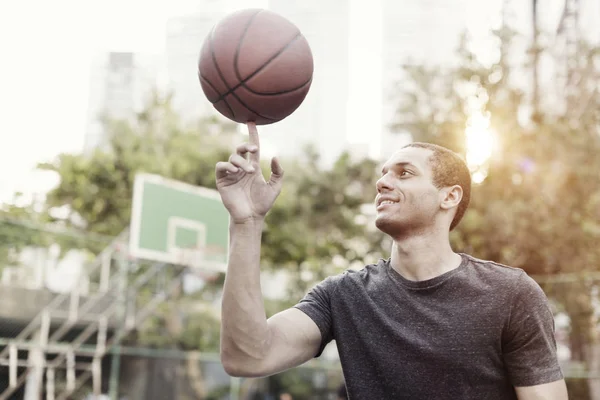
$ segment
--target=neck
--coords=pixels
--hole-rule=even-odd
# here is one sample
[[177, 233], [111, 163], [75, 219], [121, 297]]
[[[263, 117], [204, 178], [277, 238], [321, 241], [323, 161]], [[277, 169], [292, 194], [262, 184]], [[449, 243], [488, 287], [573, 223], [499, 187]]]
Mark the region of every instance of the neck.
[[425, 233], [420, 235], [399, 239], [395, 239], [392, 247], [391, 260], [391, 266], [401, 275], [407, 279], [415, 281], [421, 281], [431, 279], [450, 271], [460, 266], [462, 260], [460, 256], [453, 251], [448, 240], [448, 234]]

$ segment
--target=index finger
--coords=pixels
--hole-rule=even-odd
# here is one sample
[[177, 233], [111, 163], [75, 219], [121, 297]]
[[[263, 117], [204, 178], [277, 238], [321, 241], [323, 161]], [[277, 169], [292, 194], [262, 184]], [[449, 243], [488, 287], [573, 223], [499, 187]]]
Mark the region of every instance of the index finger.
[[256, 125], [256, 123], [252, 121], [247, 122], [249, 134], [249, 141], [250, 145], [256, 145], [257, 151], [249, 154], [249, 161], [259, 163], [260, 159], [260, 144], [259, 137]]

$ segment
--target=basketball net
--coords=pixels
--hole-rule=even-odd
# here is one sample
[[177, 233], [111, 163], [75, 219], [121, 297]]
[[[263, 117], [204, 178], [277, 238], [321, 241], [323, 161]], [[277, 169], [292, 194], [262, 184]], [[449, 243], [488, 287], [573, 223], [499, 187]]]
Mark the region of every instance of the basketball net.
[[221, 246], [215, 245], [206, 245], [189, 248], [183, 248], [177, 249], [178, 256], [177, 257], [177, 264], [189, 267], [191, 273], [197, 277], [209, 282], [216, 280], [221, 272], [223, 272], [223, 262], [221, 261], [224, 255], [224, 250]]

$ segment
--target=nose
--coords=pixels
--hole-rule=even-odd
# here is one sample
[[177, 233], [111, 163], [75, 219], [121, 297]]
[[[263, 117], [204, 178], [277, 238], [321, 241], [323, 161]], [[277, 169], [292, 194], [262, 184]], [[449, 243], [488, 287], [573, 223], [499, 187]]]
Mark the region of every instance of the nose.
[[380, 193], [388, 191], [393, 190], [393, 185], [391, 184], [389, 174], [384, 174], [376, 183], [377, 192]]

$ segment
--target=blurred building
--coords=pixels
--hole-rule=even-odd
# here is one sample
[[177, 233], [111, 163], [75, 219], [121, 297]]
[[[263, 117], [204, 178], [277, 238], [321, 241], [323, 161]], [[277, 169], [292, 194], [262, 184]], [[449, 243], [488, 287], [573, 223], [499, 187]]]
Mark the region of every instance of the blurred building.
[[92, 65], [89, 94], [87, 122], [84, 144], [84, 152], [89, 152], [106, 144], [108, 137], [101, 121], [102, 116], [117, 119], [128, 119], [133, 117], [137, 111], [142, 110], [145, 103], [153, 90], [158, 87], [158, 81], [162, 67], [162, 56], [127, 52], [111, 52], [99, 54], [95, 57]]
[[214, 114], [212, 106], [204, 96], [197, 75], [197, 68], [200, 50], [205, 39], [212, 28], [227, 12], [227, 1], [209, 0], [202, 0], [198, 6], [200, 10], [196, 13], [172, 18], [167, 22], [166, 35], [166, 52], [168, 83], [168, 90], [173, 94], [173, 107], [181, 116], [185, 120], [195, 119], [207, 114]]
[[201, 47], [212, 26], [227, 14], [237, 9], [252, 7], [267, 8], [284, 16], [296, 24], [309, 41], [315, 61], [315, 75], [309, 94], [298, 110], [288, 118], [274, 125], [260, 127], [263, 145], [271, 156], [294, 157], [301, 155], [304, 144], [311, 144], [317, 147], [325, 163], [332, 162], [345, 147], [348, 85], [348, 35], [349, 31], [348, 14], [348, 2], [344, 0], [335, 0], [325, 3], [314, 0], [299, 2], [276, 0], [254, 1], [250, 3], [238, 0], [203, 0], [198, 4], [196, 13], [170, 19], [167, 26], [166, 55], [169, 80], [168, 87], [173, 94], [174, 107], [186, 121], [202, 116], [217, 114], [202, 92], [197, 75], [197, 63]]
[[[344, 151], [349, 149], [355, 153], [360, 146], [365, 155], [379, 158], [411, 139], [406, 135], [397, 135], [389, 128], [395, 109], [393, 84], [402, 78], [399, 64], [411, 61], [442, 62], [450, 58], [458, 42], [461, 27], [464, 23], [464, 0], [459, 7], [449, 6], [442, 0], [411, 4], [402, 4], [389, 0], [377, 0], [367, 3], [357, 0], [335, 0], [323, 3], [315, 0], [292, 2], [285, 0], [268, 0], [267, 8], [289, 19], [298, 26], [309, 42], [313, 53], [315, 67], [313, 83], [305, 100], [296, 112], [279, 123], [260, 127], [261, 137], [270, 154], [285, 157], [301, 156], [304, 144], [312, 144], [321, 155], [323, 164], [329, 165]], [[198, 83], [196, 71], [199, 51], [206, 36], [214, 24], [227, 13], [237, 8], [234, 0], [225, 1], [205, 0], [198, 7], [198, 13], [171, 19], [167, 29], [167, 59], [169, 75], [169, 88], [173, 91], [175, 108], [187, 119], [214, 112], [211, 105], [205, 98]]]
[[[475, 0], [456, 0], [451, 4], [443, 0], [424, 0], [420, 2], [400, 2], [393, 0], [332, 0], [328, 2], [275, 0], [200, 0], [194, 7], [195, 12], [170, 19], [166, 28], [165, 66], [168, 76], [167, 88], [173, 93], [173, 106], [186, 121], [208, 114], [218, 115], [203, 95], [197, 76], [197, 65], [200, 48], [212, 26], [228, 13], [245, 7], [265, 7], [282, 15], [296, 24], [307, 38], [312, 48], [315, 64], [314, 80], [307, 98], [296, 112], [281, 122], [261, 128], [264, 145], [271, 149], [270, 153], [285, 157], [302, 155], [303, 144], [313, 144], [322, 155], [324, 164], [330, 164], [343, 150], [364, 146], [364, 153], [376, 158], [384, 158], [411, 138], [404, 132], [397, 132], [391, 126], [395, 120], [398, 95], [406, 81], [401, 64], [451, 65], [456, 62], [455, 52], [463, 32], [468, 31], [472, 38], [471, 48], [486, 61], [491, 62], [496, 56], [490, 30], [499, 27], [504, 17], [520, 34], [513, 52], [514, 63], [523, 63], [528, 56], [527, 50], [532, 38], [532, 8], [530, 2], [494, 0], [483, 2]], [[91, 83], [89, 120], [84, 147], [89, 150], [102, 144], [106, 137], [97, 119], [98, 115], [105, 113], [121, 117], [135, 110], [164, 63], [154, 58], [132, 53], [107, 53], [98, 58], [93, 68]], [[566, 33], [557, 34], [565, 9], [563, 0], [549, 0], [539, 4], [538, 23], [550, 42], [563, 34], [556, 43], [557, 53], [564, 52]], [[589, 0], [580, 0], [577, 16], [579, 27], [585, 38], [596, 43], [600, 37], [600, 29], [593, 16], [600, 15], [600, 3]], [[558, 67], [553, 61], [542, 60], [540, 79], [551, 83]], [[532, 84], [529, 73], [514, 74], [516, 83], [526, 88]]]
[[316, 0], [293, 1], [285, 0], [269, 0], [268, 8], [295, 23], [309, 42], [314, 57], [314, 75], [310, 90], [304, 102], [292, 115], [277, 123], [260, 128], [262, 137], [274, 148], [274, 152], [283, 157], [302, 155], [303, 144], [312, 144], [318, 150], [324, 164], [330, 164], [346, 146], [347, 120], [347, 105], [349, 81], [349, 44], [348, 40], [349, 30], [349, 2], [345, 0], [332, 0], [324, 2]]
[[208, 115], [219, 115], [205, 97], [202, 91], [197, 74], [198, 63], [200, 51], [205, 39], [215, 24], [228, 14], [239, 9], [255, 7], [266, 7], [266, 0], [198, 0], [193, 7], [193, 11], [183, 15], [173, 17], [168, 20], [166, 28], [166, 45], [165, 49], [168, 79], [167, 88], [173, 95], [173, 107], [186, 122]]

